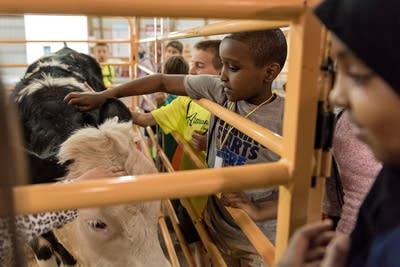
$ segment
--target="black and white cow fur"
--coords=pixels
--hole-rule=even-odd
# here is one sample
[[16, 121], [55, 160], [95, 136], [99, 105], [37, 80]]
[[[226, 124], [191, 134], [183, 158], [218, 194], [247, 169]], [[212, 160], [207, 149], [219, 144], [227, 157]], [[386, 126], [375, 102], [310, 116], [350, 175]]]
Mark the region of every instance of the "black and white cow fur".
[[[80, 112], [77, 107], [64, 102], [64, 97], [71, 92], [82, 92], [92, 90], [84, 84], [87, 84], [96, 91], [102, 91], [106, 89], [102, 81], [101, 69], [95, 59], [87, 55], [65, 47], [54, 54], [46, 55], [30, 65], [24, 76], [16, 86], [12, 96], [17, 105], [23, 131], [25, 143], [25, 148], [30, 164], [30, 174], [32, 183], [42, 183], [53, 182], [66, 174], [66, 167], [58, 163], [57, 155], [61, 144], [75, 131], [86, 126], [96, 126], [102, 123], [108, 118], [118, 117], [120, 121], [128, 121], [132, 118], [129, 109], [120, 101], [116, 99], [108, 99], [99, 109], [89, 112]], [[64, 265], [75, 265], [75, 260], [58, 242], [51, 231], [45, 235], [45, 239], [52, 244], [54, 250], [60, 255]], [[49, 251], [39, 246], [33, 246], [38, 260], [45, 260], [51, 256]]]
[[71, 92], [81, 92], [89, 90], [85, 83], [96, 91], [102, 91], [106, 89], [102, 81], [101, 70], [95, 59], [87, 55], [68, 48], [64, 48], [54, 54], [46, 55], [30, 65], [21, 81], [17, 84], [13, 93], [13, 98], [17, 104], [19, 113], [22, 123], [25, 140], [26, 148], [31, 164], [31, 177], [33, 183], [51, 182], [65, 174], [65, 168], [58, 165], [56, 156], [60, 145], [65, 140], [76, 130], [88, 125], [95, 126], [101, 123], [110, 116], [118, 116], [123, 122], [131, 119], [130, 111], [119, 100], [111, 99], [98, 109], [90, 112], [80, 112], [76, 106], [67, 105], [63, 100], [66, 95]]

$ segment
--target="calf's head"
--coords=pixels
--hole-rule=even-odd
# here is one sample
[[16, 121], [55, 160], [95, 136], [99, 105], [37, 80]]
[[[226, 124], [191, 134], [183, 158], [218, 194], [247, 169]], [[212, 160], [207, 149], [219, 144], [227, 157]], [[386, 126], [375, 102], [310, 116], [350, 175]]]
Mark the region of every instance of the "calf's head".
[[[78, 219], [64, 229], [65, 233], [59, 233], [59, 237], [64, 241], [67, 246], [84, 266], [170, 266], [163, 254], [158, 240], [157, 227], [160, 205], [160, 201], [148, 201], [140, 203], [87, 209], [80, 209]], [[87, 171], [98, 166], [108, 167], [112, 166], [122, 168], [128, 175], [137, 175], [157, 172], [155, 166], [137, 146], [138, 136], [133, 133], [131, 123], [119, 123], [114, 119], [108, 120], [97, 128], [89, 127], [77, 131], [62, 144], [59, 153], [60, 163], [71, 162], [68, 166], [68, 178], [75, 179]]]

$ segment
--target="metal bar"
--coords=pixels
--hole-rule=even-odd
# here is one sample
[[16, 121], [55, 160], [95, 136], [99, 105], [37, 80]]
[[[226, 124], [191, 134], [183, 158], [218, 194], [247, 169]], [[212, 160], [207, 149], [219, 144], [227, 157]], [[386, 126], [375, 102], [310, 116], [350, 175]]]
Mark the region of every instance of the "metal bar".
[[172, 222], [177, 222], [175, 223], [179, 224], [179, 221], [177, 216], [172, 205], [171, 201], [168, 199], [169, 200], [164, 200], [163, 205], [164, 207], [167, 211], [168, 215], [169, 215]]
[[214, 264], [219, 267], [227, 267], [227, 266], [219, 250], [215, 244], [211, 239], [206, 228], [202, 219], [197, 213], [193, 206], [191, 202], [188, 198], [183, 198], [180, 200], [182, 204], [186, 209], [190, 217], [191, 217], [195, 227], [206, 249], [210, 254], [212, 258]]
[[164, 208], [166, 209], [171, 221], [173, 228], [175, 232], [183, 253], [188, 265], [188, 267], [196, 267], [196, 265], [193, 257], [190, 251], [190, 249], [182, 232], [179, 226], [179, 222], [176, 216], [175, 212], [171, 203], [170, 200], [164, 200], [163, 203]]
[[130, 66], [134, 63], [132, 62], [123, 62], [117, 63], [107, 62], [105, 63], [100, 63], [98, 64], [102, 66], [104, 65], [119, 66]]
[[319, 72], [319, 65], [321, 26], [313, 14], [311, 9], [307, 8], [298, 20], [293, 20], [290, 32], [290, 54], [288, 69], [288, 74], [287, 92], [285, 102], [283, 134], [284, 132], [283, 145], [284, 148], [282, 157], [288, 160], [290, 166], [291, 180], [288, 185], [280, 186], [278, 212], [278, 219], [276, 249], [276, 259], [280, 258], [286, 248], [289, 237], [298, 227], [307, 223], [307, 206], [309, 198], [309, 192], [314, 160], [314, 150], [316, 115], [318, 94], [317, 85], [317, 80]]
[[[178, 225], [179, 222], [171, 203], [170, 200], [167, 199], [162, 201], [162, 204], [167, 212], [169, 216], [172, 223], [173, 228], [176, 234], [183, 252], [185, 258], [188, 263], [189, 267], [195, 267], [194, 261], [187, 243]], [[167, 157], [163, 152], [161, 147], [160, 147], [152, 130], [151, 127], [147, 127], [146, 130], [150, 138], [152, 143], [156, 146], [159, 153], [163, 162], [165, 162], [166, 169], [170, 172], [174, 171], [172, 166]], [[164, 237], [168, 235], [167, 243], [171, 242], [172, 243], [168, 229], [166, 227], [164, 216], [161, 222], [165, 227], [166, 233], [162, 232]], [[175, 252], [171, 256], [176, 257], [175, 249], [171, 246], [172, 247], [167, 249], [169, 254], [171, 249]], [[173, 259], [172, 264], [174, 267], [177, 261], [177, 260]]]
[[137, 67], [142, 70], [149, 74], [154, 74], [155, 72], [139, 64], [138, 65]]
[[[164, 73], [164, 67], [165, 51], [165, 47], [162, 41], [160, 44], [160, 62], [162, 63], [161, 66], [160, 72], [163, 73]], [[166, 34], [164, 28], [164, 18], [161, 17], [160, 20], [160, 36], [164, 36]]]
[[245, 31], [260, 30], [272, 28], [285, 27], [289, 26], [290, 22], [281, 20], [277, 21], [255, 20], [227, 20], [206, 25], [201, 27], [197, 27], [185, 30], [175, 32], [171, 32], [167, 34], [160, 36], [156, 38], [146, 38], [139, 40], [139, 43], [143, 43], [150, 42], [158, 40], [166, 40], [177, 39], [190, 38], [194, 37], [215, 35], [229, 33]]
[[20, 63], [22, 64], [0, 64], [0, 68], [25, 68], [29, 65], [25, 63]]
[[[197, 231], [205, 248], [209, 252], [212, 259], [217, 266], [227, 266], [221, 255], [219, 251], [211, 240], [202, 220], [197, 214], [194, 209], [191, 202], [188, 198], [182, 198], [181, 201], [182, 205], [186, 208], [189, 215], [192, 220]], [[152, 130], [150, 127], [146, 127], [146, 129], [149, 134], [151, 141], [156, 144], [159, 155], [166, 168], [168, 172], [172, 173], [174, 170], [172, 165], [162, 149], [156, 141], [156, 139]]]
[[140, 135], [140, 146], [143, 152], [149, 160], [153, 160], [151, 155], [150, 154], [149, 150], [144, 137], [142, 131], [140, 131], [139, 126], [138, 126], [134, 124], [132, 126], [134, 131]]
[[[134, 17], [136, 18], [128, 18], [129, 30], [131, 43], [130, 41], [130, 62], [134, 62], [133, 63], [129, 68], [129, 77], [130, 79], [135, 78], [137, 78], [138, 74], [138, 64], [139, 60], [138, 51], [139, 50], [137, 40], [138, 40], [139, 30], [139, 18]], [[138, 108], [139, 102], [139, 96], [132, 96], [131, 99], [131, 110], [135, 112]]]
[[239, 1], [235, 0], [207, 0], [199, 1], [195, 0], [177, 1], [151, 0], [144, 1], [140, 0], [88, 0], [84, 1], [78, 0], [61, 1], [43, 0], [2, 0], [0, 7], [0, 14], [72, 14], [95, 15], [129, 16], [160, 17], [165, 16], [170, 17], [215, 18], [263, 19], [267, 17], [278, 19], [286, 19], [291, 18], [300, 14], [304, 7], [304, 0], [243, 0]]
[[[29, 65], [27, 64], [0, 64], [0, 68], [13, 68], [26, 67]], [[133, 64], [130, 62], [125, 62], [121, 63], [99, 63], [99, 65], [103, 65], [118, 66], [130, 66]]]
[[256, 250], [260, 256], [262, 256], [264, 260], [267, 264], [267, 266], [274, 266], [275, 256], [275, 249], [273, 245], [270, 241], [260, 229], [248, 215], [244, 210], [226, 207], [228, 211], [234, 220], [241, 229], [245, 234]]
[[181, 266], [178, 259], [176, 252], [174, 248], [173, 242], [169, 233], [168, 228], [165, 221], [164, 216], [162, 213], [161, 214], [158, 221], [161, 231], [167, 250], [172, 267], [179, 267]]
[[209, 100], [205, 99], [202, 99], [195, 101], [200, 105], [208, 110], [213, 114], [225, 121], [230, 125], [234, 126], [235, 128], [244, 133], [258, 142], [263, 145], [267, 147], [278, 155], [282, 155], [283, 147], [282, 137], [275, 133], [243, 117], [238, 114], [231, 111]]
[[108, 205], [169, 198], [178, 198], [196, 195], [206, 195], [224, 191], [242, 190], [251, 188], [275, 186], [281, 184], [287, 183], [289, 178], [287, 161], [278, 162], [217, 169], [210, 169], [151, 174], [140, 176], [126, 176], [118, 178], [102, 179], [87, 181], [81, 181], [68, 184], [49, 184], [21, 186], [14, 188], [17, 214], [32, 213], [72, 208], [79, 208], [103, 205]]
[[145, 128], [147, 132], [153, 145], [156, 146], [157, 151], [165, 167], [168, 172], [174, 172], [174, 169], [168, 158], [161, 147], [160, 146], [157, 141], [154, 133], [150, 126], [149, 126]]
[[88, 43], [99, 43], [97, 42], [104, 43], [128, 43], [132, 42], [128, 39], [109, 39], [81, 40], [32, 40], [12, 39], [0, 39], [0, 45], [3, 44], [12, 44], [39, 43]]
[[[157, 42], [154, 42], [153, 46], [154, 48], [154, 61], [157, 66], [158, 60], [158, 55], [157, 46]], [[153, 18], [153, 29], [154, 37], [156, 40], [158, 36], [157, 33], [157, 18]]]
[[[315, 159], [315, 166], [313, 174], [315, 181], [310, 191], [308, 206], [307, 218], [308, 222], [320, 220], [321, 216], [322, 203], [325, 190], [325, 178], [331, 176], [331, 160], [332, 158], [331, 151], [325, 151], [326, 147], [319, 147], [314, 151]], [[322, 101], [322, 112], [329, 112], [332, 108], [329, 104], [328, 97], [329, 99], [329, 93], [332, 88], [332, 75], [329, 73], [320, 71], [318, 81], [318, 108], [320, 108], [320, 104]], [[328, 31], [324, 27], [321, 32], [319, 66], [323, 66], [324, 62], [330, 54], [330, 45], [328, 44], [329, 36]], [[317, 132], [327, 131], [332, 130], [324, 124], [320, 126], [317, 121], [316, 125], [320, 127], [320, 129], [316, 129]], [[321, 111], [317, 111], [318, 114]]]

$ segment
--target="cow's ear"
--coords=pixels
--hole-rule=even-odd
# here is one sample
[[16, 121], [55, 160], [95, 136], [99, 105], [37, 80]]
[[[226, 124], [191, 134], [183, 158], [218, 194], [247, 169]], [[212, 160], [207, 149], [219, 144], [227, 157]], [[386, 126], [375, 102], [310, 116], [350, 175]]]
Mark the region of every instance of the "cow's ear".
[[105, 120], [112, 118], [117, 117], [119, 122], [127, 122], [133, 119], [130, 111], [126, 105], [121, 101], [117, 99], [113, 98], [109, 98], [111, 99], [107, 99], [105, 103], [101, 105], [100, 110], [99, 116], [99, 120], [98, 124], [102, 124]]
[[58, 160], [56, 156], [41, 157], [37, 154], [28, 150], [25, 150], [29, 166], [30, 164], [30, 175], [31, 183], [43, 183], [56, 182], [67, 173], [67, 166], [70, 162], [62, 165], [58, 164]]

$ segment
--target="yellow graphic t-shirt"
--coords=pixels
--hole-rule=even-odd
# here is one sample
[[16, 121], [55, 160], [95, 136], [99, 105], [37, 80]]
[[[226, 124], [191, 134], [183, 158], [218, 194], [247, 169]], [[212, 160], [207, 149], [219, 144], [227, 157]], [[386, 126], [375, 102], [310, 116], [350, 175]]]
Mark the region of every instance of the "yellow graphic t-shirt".
[[[151, 113], [157, 123], [166, 135], [174, 131], [178, 133], [190, 144], [192, 140], [192, 134], [194, 131], [207, 132], [210, 118], [210, 112], [198, 105], [188, 97], [184, 96], [179, 96], [169, 104], [158, 109], [151, 111]], [[204, 207], [207, 197], [192, 197], [191, 200], [196, 211], [200, 212]], [[187, 170], [196, 168], [192, 162], [187, 156], [183, 155], [179, 170]], [[203, 159], [205, 161], [206, 152], [202, 153]]]

